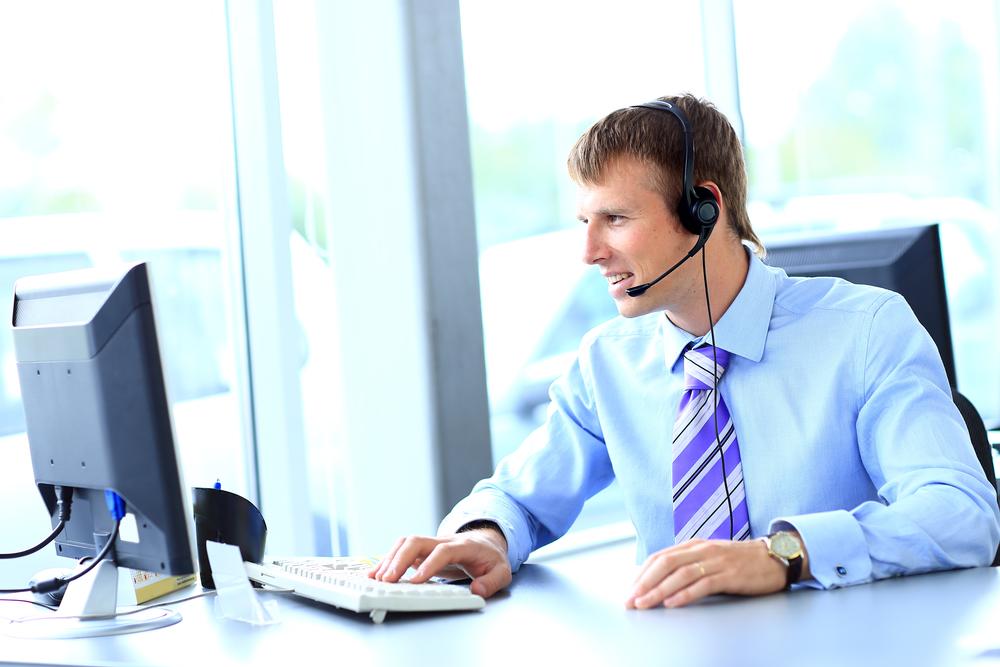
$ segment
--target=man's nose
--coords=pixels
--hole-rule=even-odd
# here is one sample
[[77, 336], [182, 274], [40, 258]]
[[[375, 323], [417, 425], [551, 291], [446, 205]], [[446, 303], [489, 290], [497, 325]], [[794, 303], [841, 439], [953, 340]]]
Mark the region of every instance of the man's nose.
[[586, 224], [585, 231], [584, 250], [582, 260], [587, 264], [595, 264], [606, 258], [606, 248], [601, 238], [596, 224]]

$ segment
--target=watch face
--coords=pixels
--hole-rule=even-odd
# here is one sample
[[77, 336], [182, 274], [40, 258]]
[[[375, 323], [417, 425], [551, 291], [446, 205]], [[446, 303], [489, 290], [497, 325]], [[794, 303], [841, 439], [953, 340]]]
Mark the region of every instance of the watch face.
[[801, 555], [801, 543], [791, 534], [784, 532], [778, 532], [771, 537], [771, 547], [774, 553], [786, 559], [794, 558]]

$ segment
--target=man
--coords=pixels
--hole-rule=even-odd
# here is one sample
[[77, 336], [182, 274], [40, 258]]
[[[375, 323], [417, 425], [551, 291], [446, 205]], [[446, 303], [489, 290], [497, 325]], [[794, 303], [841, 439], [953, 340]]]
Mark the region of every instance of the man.
[[[627, 607], [680, 606], [714, 593], [766, 594], [796, 583], [827, 589], [913, 572], [990, 564], [1000, 540], [1000, 516], [996, 492], [984, 478], [934, 344], [898, 294], [832, 279], [794, 279], [762, 263], [755, 253], [763, 252], [746, 213], [746, 178], [740, 143], [725, 117], [709, 104], [689, 96], [663, 99], [671, 113], [655, 103], [615, 111], [591, 127], [570, 151], [569, 170], [580, 189], [578, 217], [586, 226], [585, 261], [602, 271], [621, 316], [586, 334], [573, 367], [552, 385], [548, 421], [446, 517], [437, 536], [401, 538], [371, 576], [395, 582], [413, 565], [418, 583], [454, 564], [473, 576], [472, 592], [488, 597], [505, 586], [530, 552], [567, 532], [586, 499], [618, 478], [645, 563], [625, 601]], [[694, 183], [710, 212], [702, 222], [680, 211], [689, 204]], [[685, 123], [693, 127], [693, 184], [684, 177]], [[680, 262], [676, 270], [644, 291], [638, 289]]]

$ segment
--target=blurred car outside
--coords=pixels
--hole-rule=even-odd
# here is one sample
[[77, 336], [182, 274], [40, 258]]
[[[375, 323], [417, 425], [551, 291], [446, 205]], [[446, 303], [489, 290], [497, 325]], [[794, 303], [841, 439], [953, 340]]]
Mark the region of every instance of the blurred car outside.
[[[481, 252], [480, 267], [488, 389], [493, 426], [495, 460], [517, 447], [526, 435], [544, 421], [550, 384], [573, 362], [580, 340], [588, 330], [618, 315], [604, 279], [596, 268], [582, 262], [582, 229], [567, 229], [493, 246]], [[1000, 355], [995, 344], [995, 332], [1000, 330], [1000, 272], [992, 259], [1000, 257], [997, 214], [975, 201], [956, 198], [914, 198], [896, 194], [798, 197], [778, 209], [757, 201], [750, 206], [750, 217], [765, 246], [771, 241], [926, 224], [939, 223], [959, 387], [978, 408], [988, 426], [1000, 425]]]

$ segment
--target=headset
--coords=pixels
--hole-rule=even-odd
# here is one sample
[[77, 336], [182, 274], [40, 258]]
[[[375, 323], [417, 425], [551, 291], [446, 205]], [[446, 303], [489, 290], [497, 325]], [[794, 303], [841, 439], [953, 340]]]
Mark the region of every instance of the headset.
[[734, 516], [723, 449], [720, 439], [718, 420], [718, 384], [717, 357], [714, 346], [716, 342], [710, 304], [704, 248], [719, 218], [720, 206], [709, 188], [694, 185], [693, 170], [694, 164], [694, 140], [692, 126], [684, 111], [676, 105], [663, 100], [650, 101], [630, 108], [643, 108], [671, 113], [680, 123], [684, 134], [684, 154], [682, 192], [679, 204], [678, 216], [684, 228], [699, 238], [688, 254], [653, 281], [625, 290], [629, 297], [638, 297], [671, 273], [701, 250], [706, 303], [713, 349], [713, 375], [714, 381], [713, 394], [715, 403], [713, 416], [716, 440], [716, 450], [720, 455], [724, 489], [729, 512], [730, 540], [734, 538]]

